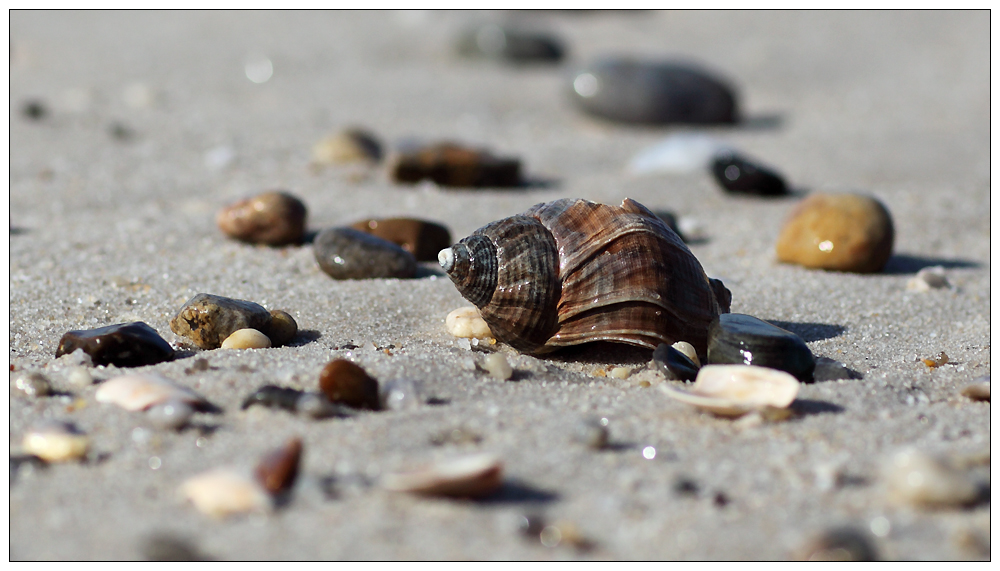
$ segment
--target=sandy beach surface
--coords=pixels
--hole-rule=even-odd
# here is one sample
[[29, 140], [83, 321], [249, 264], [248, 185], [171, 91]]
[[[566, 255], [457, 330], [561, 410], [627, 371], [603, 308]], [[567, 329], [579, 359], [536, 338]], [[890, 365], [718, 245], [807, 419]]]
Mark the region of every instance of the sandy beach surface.
[[[961, 396], [961, 389], [990, 373], [990, 25], [988, 12], [541, 12], [12, 12], [10, 16], [10, 133], [9, 338], [10, 380], [39, 371], [61, 395], [32, 398], [10, 391], [10, 454], [16, 455], [28, 427], [45, 418], [72, 422], [89, 436], [92, 450], [85, 462], [11, 468], [9, 541], [11, 560], [145, 559], [170, 540], [211, 559], [779, 560], [797, 557], [813, 539], [834, 528], [852, 528], [886, 560], [960, 560], [990, 558], [989, 491], [972, 505], [930, 509], [891, 500], [883, 468], [895, 452], [910, 447], [966, 465], [969, 477], [989, 478], [990, 404]], [[565, 196], [618, 205], [627, 196], [655, 210], [671, 210], [704, 235], [689, 246], [709, 274], [732, 291], [732, 311], [775, 322], [801, 335], [814, 354], [841, 361], [864, 378], [803, 384], [793, 418], [782, 422], [740, 422], [700, 413], [657, 390], [664, 377], [646, 369], [651, 351], [616, 345], [584, 346], [538, 359], [501, 345], [485, 351], [466, 348], [444, 329], [445, 314], [467, 303], [435, 263], [424, 263], [419, 279], [335, 281], [318, 269], [311, 244], [274, 248], [236, 243], [217, 230], [214, 212], [234, 199], [282, 188], [306, 202], [313, 231], [372, 217], [412, 216], [439, 221], [458, 239], [492, 221]], [[570, 100], [570, 73], [578, 66], [609, 53], [697, 61], [736, 85], [745, 122], [725, 127], [627, 126], [585, 116]], [[181, 431], [153, 430], [142, 414], [94, 401], [98, 383], [79, 387], [72, 363], [53, 357], [64, 332], [142, 320], [183, 351], [178, 360], [136, 369], [159, 373], [215, 402], [223, 414], [199, 414]], [[350, 126], [363, 126], [385, 142], [456, 140], [520, 158], [531, 184], [523, 188], [468, 190], [394, 184], [383, 169], [311, 168], [310, 149], [321, 138]], [[858, 192], [878, 197], [890, 210], [897, 235], [886, 271], [867, 275], [812, 270], [776, 262], [774, 247], [784, 219], [805, 193]], [[414, 408], [316, 420], [262, 407], [239, 409], [244, 397], [266, 383], [316, 391], [320, 369], [334, 358], [352, 358], [380, 381], [418, 380], [424, 402]], [[178, 497], [178, 487], [190, 476], [221, 466], [250, 470], [262, 455], [296, 435], [304, 442], [300, 478], [288, 504], [268, 514], [214, 520]], [[632, 175], [625, 168], [635, 154], [678, 132], [701, 132], [777, 168], [800, 194], [773, 200], [725, 194], [707, 171]], [[223, 295], [290, 312], [303, 332], [290, 346], [246, 351], [186, 349], [167, 323], [196, 292]], [[495, 496], [475, 501], [416, 497], [382, 489], [385, 474], [425, 462], [477, 452], [495, 453], [504, 463], [504, 484]], [[561, 65], [520, 66], [458, 57], [454, 40], [471, 24], [490, 21], [526, 24], [562, 37], [569, 53]], [[579, 421], [607, 418], [611, 444], [596, 451], [573, 440]], [[941, 265], [951, 286], [921, 293], [906, 288], [918, 269]], [[511, 381], [496, 380], [477, 366], [492, 349], [501, 352], [516, 371]], [[547, 535], [519, 531], [524, 516], [550, 527]], [[94, 381], [111, 379], [123, 369], [89, 368]], [[932, 369], [920, 361], [943, 352], [950, 362]], [[609, 377], [611, 366], [635, 369], [627, 379]], [[37, 120], [24, 112], [31, 101], [45, 108]]]

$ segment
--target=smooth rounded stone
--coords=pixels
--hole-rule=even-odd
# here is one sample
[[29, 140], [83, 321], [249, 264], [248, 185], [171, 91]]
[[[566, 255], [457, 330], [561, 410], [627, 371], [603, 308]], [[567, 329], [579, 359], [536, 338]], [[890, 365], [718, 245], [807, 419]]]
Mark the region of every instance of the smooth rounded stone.
[[797, 551], [795, 559], [802, 561], [879, 561], [878, 554], [867, 533], [848, 527], [842, 527], [826, 531], [809, 540]]
[[47, 106], [42, 100], [32, 99], [23, 103], [21, 107], [21, 112], [24, 117], [30, 120], [39, 121], [49, 115], [49, 110]]
[[342, 359], [336, 359], [325, 366], [320, 375], [319, 386], [330, 402], [342, 404], [355, 408], [362, 408], [376, 410], [380, 409], [378, 382], [370, 376], [359, 366], [349, 361]]
[[852, 370], [844, 363], [825, 357], [818, 357], [815, 359], [816, 365], [812, 377], [813, 382], [818, 382], [829, 381], [841, 379], [856, 379], [861, 378], [859, 374]]
[[295, 413], [298, 409], [298, 403], [300, 398], [304, 393], [300, 390], [272, 385], [264, 385], [257, 389], [246, 398], [241, 405], [241, 409], [245, 410], [254, 405], [260, 405], [269, 408], [281, 408]]
[[133, 322], [107, 326], [89, 330], [76, 330], [65, 333], [60, 340], [55, 356], [60, 357], [80, 349], [90, 357], [94, 365], [114, 365], [120, 367], [135, 367], [160, 363], [172, 359], [174, 355], [174, 349], [154, 329], [144, 322]]
[[493, 337], [492, 333], [487, 323], [481, 316], [477, 308], [470, 306], [456, 308], [448, 314], [445, 321], [446, 328], [451, 335], [460, 338], [470, 338], [485, 339]]
[[707, 360], [709, 364], [742, 364], [768, 367], [788, 372], [803, 382], [811, 382], [815, 364], [815, 359], [810, 349], [798, 335], [751, 316], [741, 314], [729, 313], [722, 314], [709, 325]]
[[436, 261], [439, 251], [452, 245], [452, 238], [448, 229], [440, 224], [428, 221], [410, 218], [388, 218], [386, 219], [371, 219], [359, 221], [350, 227], [392, 242], [412, 254], [419, 261]]
[[323, 419], [333, 417], [348, 417], [352, 415], [349, 409], [341, 405], [331, 403], [323, 393], [305, 392], [300, 395], [295, 406], [295, 412], [316, 419]]
[[499, 489], [502, 484], [503, 464], [498, 458], [490, 454], [478, 454], [442, 461], [411, 471], [386, 474], [382, 480], [383, 487], [391, 491], [412, 493], [420, 495], [475, 498], [487, 496]]
[[593, 449], [601, 449], [607, 446], [609, 438], [608, 422], [606, 418], [587, 418], [581, 420], [574, 425], [572, 433], [572, 440]]
[[212, 558], [200, 552], [196, 546], [188, 540], [170, 535], [157, 533], [145, 539], [141, 551], [144, 560], [149, 561], [171, 562], [192, 561], [210, 561]]
[[608, 373], [608, 377], [619, 379], [623, 380], [628, 378], [632, 374], [632, 369], [628, 367], [613, 367]]
[[674, 399], [723, 417], [738, 417], [753, 412], [759, 412], [765, 417], [779, 420], [788, 417], [771, 409], [785, 409], [794, 401], [799, 389], [799, 382], [787, 372], [751, 365], [707, 365], [700, 369], [694, 384], [687, 390], [677, 389], [665, 383], [657, 385], [661, 391]]
[[271, 496], [260, 484], [240, 472], [226, 468], [217, 468], [191, 477], [180, 486], [179, 493], [185, 499], [191, 501], [200, 512], [216, 518], [250, 512], [268, 512], [273, 506]]
[[894, 230], [890, 214], [884, 205], [875, 198], [856, 194], [813, 194], [802, 201], [792, 210], [779, 236], [776, 248], [778, 260], [811, 268], [860, 273], [871, 273], [881, 271], [892, 255]]
[[480, 57], [505, 61], [518, 64], [537, 63], [556, 63], [562, 59], [565, 51], [561, 42], [550, 34], [492, 24], [485, 24], [469, 30], [461, 35], [457, 43], [457, 53], [467, 57]]
[[19, 393], [33, 398], [49, 396], [52, 392], [52, 388], [51, 384], [45, 376], [37, 372], [32, 372], [18, 376], [11, 384], [12, 392]]
[[673, 123], [706, 124], [733, 123], [738, 120], [736, 96], [726, 83], [697, 67], [683, 63], [648, 61], [631, 58], [607, 58], [583, 69], [572, 76], [571, 89], [574, 101], [587, 113], [610, 120], [628, 123], [662, 124]]
[[170, 322], [171, 331], [190, 340], [201, 349], [216, 349], [221, 347], [223, 341], [236, 331], [249, 328], [264, 332], [269, 331], [271, 319], [271, 314], [263, 307], [253, 302], [228, 298], [211, 294], [199, 293], [189, 299]]
[[273, 346], [278, 347], [286, 345], [294, 339], [298, 332], [298, 327], [296, 321], [289, 313], [282, 310], [271, 310], [270, 313], [272, 317], [269, 329], [266, 334]]
[[911, 291], [924, 292], [934, 289], [947, 288], [951, 286], [949, 282], [942, 266], [934, 266], [921, 269], [916, 275], [907, 282], [906, 289]]
[[500, 353], [492, 353], [485, 358], [484, 363], [484, 369], [493, 377], [500, 380], [509, 380], [513, 374], [513, 370], [511, 366], [508, 362], [505, 356]]
[[254, 475], [258, 482], [272, 495], [278, 495], [291, 489], [294, 484], [299, 471], [299, 467], [302, 453], [302, 439], [297, 437], [289, 440], [284, 445], [265, 454], [255, 468]]
[[319, 266], [325, 273], [337, 280], [354, 279], [393, 278], [406, 279], [416, 276], [417, 262], [413, 255], [394, 243], [364, 232], [350, 228], [339, 227], [325, 230], [316, 237], [313, 244], [314, 254]]
[[418, 148], [412, 151], [399, 153], [393, 160], [390, 171], [393, 180], [400, 183], [415, 183], [428, 179], [441, 186], [454, 187], [507, 187], [520, 186], [522, 182], [520, 160], [513, 158], [498, 158], [483, 150], [469, 148], [453, 143], [448, 142]]
[[312, 149], [312, 163], [321, 166], [333, 164], [342, 164], [359, 162], [378, 163], [383, 157], [382, 145], [374, 135], [367, 131], [359, 128], [350, 128], [325, 138], [316, 143]]
[[35, 473], [48, 467], [48, 464], [42, 459], [32, 454], [16, 454], [9, 457], [10, 480], [11, 486], [20, 477], [28, 477]]
[[169, 402], [153, 405], [146, 412], [147, 420], [155, 427], [162, 430], [170, 430], [179, 429], [187, 425], [194, 412], [194, 408], [189, 404], [181, 400], [167, 401]]
[[248, 349], [271, 348], [271, 342], [267, 336], [255, 329], [241, 329], [234, 332], [224, 340], [221, 346], [222, 349]]
[[990, 402], [990, 377], [985, 377], [985, 382], [976, 382], [967, 386], [962, 389], [961, 394], [973, 400], [976, 400]]
[[306, 227], [307, 208], [303, 202], [289, 193], [274, 191], [238, 201], [221, 209], [216, 216], [216, 223], [223, 233], [234, 239], [251, 243], [278, 246], [301, 243]]
[[77, 460], [85, 456], [89, 448], [89, 438], [71, 424], [57, 421], [48, 421], [37, 425], [29, 429], [25, 434], [22, 441], [22, 449], [24, 453], [34, 455], [49, 463]]
[[681, 174], [697, 172], [710, 167], [714, 157], [731, 149], [727, 144], [700, 133], [681, 132], [672, 134], [653, 145], [642, 150], [631, 159], [626, 168], [627, 172], [633, 175], [643, 175], [655, 173], [674, 173]]
[[977, 486], [965, 471], [958, 469], [945, 460], [911, 448], [900, 451], [891, 457], [883, 469], [883, 474], [890, 499], [897, 503], [934, 508], [959, 506], [973, 503], [978, 498], [979, 492]]
[[80, 366], [72, 368], [67, 375], [67, 379], [70, 384], [75, 387], [80, 388], [88, 387], [93, 384], [94, 378], [86, 367]]
[[95, 394], [95, 398], [97, 402], [114, 404], [130, 411], [136, 411], [145, 410], [154, 406], [174, 402], [180, 402], [185, 403], [199, 410], [208, 410], [212, 408], [203, 398], [185, 387], [179, 386], [171, 380], [157, 373], [147, 373], [120, 376], [106, 381], [100, 385]]
[[669, 380], [676, 380], [693, 381], [697, 376], [700, 367], [686, 355], [673, 346], [661, 343], [653, 353], [652, 362], [656, 369], [660, 371]]
[[778, 174], [745, 158], [729, 151], [716, 156], [712, 162], [711, 171], [715, 179], [723, 189], [731, 193], [767, 196], [777, 196], [787, 194], [788, 190], [782, 177]]
[[405, 410], [417, 408], [423, 404], [421, 385], [419, 381], [407, 378], [399, 378], [388, 381], [382, 385], [381, 401], [383, 408], [390, 410]]

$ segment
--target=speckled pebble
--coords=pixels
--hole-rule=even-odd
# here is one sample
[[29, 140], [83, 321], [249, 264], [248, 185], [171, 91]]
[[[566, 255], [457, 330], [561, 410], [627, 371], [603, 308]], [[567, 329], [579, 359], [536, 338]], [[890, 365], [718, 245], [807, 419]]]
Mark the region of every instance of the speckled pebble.
[[377, 381], [366, 373], [364, 369], [357, 365], [344, 359], [336, 359], [325, 366], [320, 375], [319, 384], [321, 390], [332, 403], [344, 404], [351, 407], [379, 410], [380, 406], [379, 397], [379, 386]]
[[17, 377], [11, 384], [12, 393], [19, 394], [33, 398], [49, 396], [52, 392], [52, 388], [51, 384], [45, 376], [37, 372], [33, 372], [23, 374]]
[[307, 208], [301, 200], [285, 192], [268, 192], [255, 197], [244, 199], [222, 208], [216, 216], [216, 222], [221, 231], [229, 237], [246, 242], [276, 246], [301, 243], [306, 227]]
[[238, 330], [234, 332], [225, 339], [221, 345], [221, 349], [250, 349], [271, 348], [271, 342], [269, 338], [258, 330], [246, 328]]
[[448, 229], [442, 225], [429, 221], [412, 218], [388, 218], [384, 219], [368, 219], [357, 222], [350, 227], [370, 234], [394, 243], [414, 255], [417, 261], [437, 261], [439, 251], [452, 245], [452, 238]]
[[71, 424], [57, 421], [48, 421], [37, 425], [29, 429], [25, 434], [22, 441], [22, 452], [36, 456], [47, 462], [62, 462], [78, 460], [85, 456], [89, 448], [89, 440], [87, 436]]
[[390, 167], [391, 178], [396, 182], [412, 184], [428, 179], [441, 186], [456, 187], [507, 187], [518, 186], [522, 183], [520, 160], [513, 158], [498, 158], [483, 150], [469, 148], [453, 143], [441, 143], [398, 154], [394, 159]]
[[446, 316], [445, 322], [446, 328], [451, 335], [460, 338], [475, 338], [482, 339], [491, 338], [492, 334], [488, 325], [475, 307], [469, 306], [455, 309]]
[[174, 356], [174, 349], [151, 327], [143, 322], [133, 322], [107, 326], [89, 330], [77, 330], [68, 332], [62, 336], [55, 354], [57, 358], [67, 354], [71, 354], [80, 349], [90, 356], [94, 365], [114, 365], [120, 367], [135, 367], [155, 364], [169, 360]]
[[413, 255], [394, 243], [352, 228], [339, 227], [326, 229], [317, 236], [313, 243], [314, 255], [321, 269], [328, 275], [337, 280], [356, 279], [393, 278], [405, 279], [415, 277], [417, 269], [417, 262]]
[[265, 332], [269, 330], [272, 315], [261, 306], [253, 302], [228, 298], [211, 294], [199, 293], [187, 301], [170, 322], [171, 331], [192, 341], [201, 349], [218, 349], [225, 339], [238, 330], [249, 328]]
[[484, 363], [484, 369], [493, 377], [500, 380], [507, 380], [511, 378], [513, 374], [513, 370], [505, 356], [499, 353], [492, 353], [485, 358]]

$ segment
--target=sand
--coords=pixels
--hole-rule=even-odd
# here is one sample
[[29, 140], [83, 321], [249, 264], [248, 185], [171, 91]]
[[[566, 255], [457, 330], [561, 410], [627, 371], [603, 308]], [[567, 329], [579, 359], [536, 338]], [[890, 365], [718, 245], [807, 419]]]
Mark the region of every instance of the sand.
[[[987, 12], [763, 13], [416, 13], [20, 12], [11, 13], [10, 130], [10, 377], [38, 370], [69, 397], [10, 397], [10, 444], [15, 454], [27, 427], [43, 418], [70, 420], [90, 435], [94, 451], [89, 462], [19, 472], [10, 489], [11, 560], [145, 559], [151, 537], [178, 537], [204, 556], [221, 559], [612, 559], [787, 559], [818, 533], [843, 525], [862, 532], [885, 559], [941, 560], [989, 558], [990, 502], [931, 511], [889, 502], [880, 468], [895, 451], [912, 446], [933, 454], [970, 458], [989, 451], [990, 405], [958, 396], [963, 387], [990, 372], [990, 284], [989, 21]], [[469, 365], [486, 354], [462, 348], [444, 329], [444, 315], [467, 302], [431, 263], [419, 279], [336, 282], [319, 270], [309, 245], [274, 249], [229, 241], [214, 227], [214, 211], [235, 199], [276, 188], [289, 190], [306, 202], [313, 231], [371, 217], [413, 215], [447, 224], [456, 240], [491, 221], [564, 196], [618, 204], [625, 196], [701, 224], [706, 238], [690, 246], [710, 276], [722, 279], [733, 293], [732, 310], [779, 323], [803, 336], [814, 354], [842, 361], [864, 377], [802, 386], [800, 415], [787, 422], [755, 425], [711, 417], [670, 400], [654, 386], [663, 379], [643, 369], [649, 351], [598, 345], [538, 359], [500, 348], [516, 371], [512, 381], [499, 381]], [[623, 126], [588, 118], [575, 109], [566, 90], [573, 66], [610, 52], [699, 61], [737, 84], [747, 121], [740, 126], [697, 129], [777, 168], [799, 192], [863, 192], [886, 203], [896, 227], [895, 253], [884, 272], [873, 275], [829, 273], [776, 263], [773, 248], [785, 216], [802, 196], [768, 200], [725, 195], [707, 173], [627, 175], [629, 158], [682, 128]], [[141, 319], [177, 345], [167, 323], [184, 301], [200, 291], [247, 300], [291, 312], [304, 332], [293, 346], [249, 351], [186, 351], [180, 360], [138, 369], [158, 372], [202, 394], [225, 410], [223, 415], [197, 415], [194, 427], [176, 433], [150, 430], [143, 416], [94, 401], [95, 386], [73, 386], [69, 366], [52, 356], [64, 332]], [[386, 141], [455, 139], [521, 158], [534, 185], [524, 189], [472, 191], [394, 185], [380, 169], [360, 180], [348, 168], [311, 169], [309, 148], [323, 136], [358, 124]], [[350, 356], [381, 381], [415, 378], [436, 404], [319, 422], [260, 407], [239, 410], [243, 398], [266, 382], [313, 390], [325, 362]], [[297, 434], [304, 442], [303, 476], [290, 504], [270, 515], [213, 520], [177, 498], [177, 488], [189, 476], [224, 465], [249, 470], [263, 453]], [[505, 485], [494, 499], [475, 502], [418, 498], [379, 489], [381, 474], [430, 460], [481, 451], [498, 454], [505, 464]], [[521, 20], [564, 37], [571, 57], [561, 66], [516, 67], [455, 56], [454, 37], [473, 21]], [[570, 523], [593, 544], [590, 550], [521, 535], [516, 522], [525, 513]], [[609, 419], [611, 447], [597, 452], [572, 441], [573, 426], [590, 415]], [[941, 265], [953, 287], [918, 294], [905, 287], [921, 267]], [[42, 101], [50, 113], [34, 122], [20, 112], [28, 100]], [[628, 380], [604, 376], [613, 365], [637, 368]], [[933, 369], [918, 361], [943, 351], [951, 362]], [[96, 381], [122, 373], [111, 367], [90, 369]], [[674, 490], [682, 478], [695, 482], [693, 495]], [[197, 358], [208, 359], [211, 369], [187, 373]]]

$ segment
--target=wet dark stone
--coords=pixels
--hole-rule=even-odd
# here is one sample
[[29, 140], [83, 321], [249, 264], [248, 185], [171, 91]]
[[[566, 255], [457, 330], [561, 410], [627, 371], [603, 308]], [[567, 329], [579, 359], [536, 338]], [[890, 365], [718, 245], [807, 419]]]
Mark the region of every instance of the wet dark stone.
[[29, 100], [24, 103], [21, 109], [22, 114], [28, 119], [37, 121], [45, 118], [48, 114], [48, 108], [41, 100]]
[[738, 120], [736, 97], [728, 85], [695, 66], [681, 63], [648, 61], [626, 58], [604, 59], [572, 75], [571, 89], [574, 101], [586, 112], [610, 120], [631, 123], [661, 124], [674, 123], [701, 124], [733, 123]]
[[427, 178], [440, 186], [461, 187], [505, 187], [520, 186], [522, 182], [519, 160], [511, 158], [498, 158], [485, 151], [468, 148], [452, 143], [444, 143], [420, 148], [413, 151], [399, 153], [390, 169], [393, 180], [402, 183], [416, 183]]
[[813, 374], [813, 380], [818, 382], [842, 379], [860, 379], [861, 375], [844, 364], [838, 361], [824, 357], [818, 357], [815, 359], [816, 365]]
[[314, 254], [321, 269], [335, 279], [410, 278], [416, 276], [417, 262], [413, 255], [390, 241], [350, 228], [339, 227], [325, 230], [316, 237], [313, 244]]
[[378, 382], [366, 373], [364, 369], [357, 365], [344, 359], [337, 359], [327, 364], [321, 372], [319, 382], [320, 388], [331, 402], [345, 405], [356, 408], [379, 410], [380, 404]]
[[744, 364], [768, 367], [788, 372], [803, 382], [811, 381], [815, 364], [815, 360], [810, 350], [798, 335], [751, 316], [731, 313], [721, 315], [709, 326], [707, 362], [711, 364]]
[[472, 57], [482, 57], [522, 64], [529, 63], [556, 63], [563, 58], [565, 51], [562, 44], [557, 38], [545, 33], [500, 26], [496, 24], [486, 24], [465, 33], [458, 42], [458, 50], [461, 55]]
[[797, 558], [804, 561], [875, 561], [879, 559], [877, 551], [870, 541], [867, 533], [848, 527], [830, 529], [806, 544], [800, 551]]
[[258, 482], [269, 492], [273, 495], [281, 494], [291, 489], [299, 472], [299, 466], [302, 453], [302, 440], [298, 438], [292, 438], [283, 446], [264, 455], [256, 467], [254, 474]]
[[153, 328], [142, 321], [108, 326], [90, 330], [79, 330], [67, 332], [61, 339], [55, 357], [71, 353], [77, 349], [81, 349], [90, 356], [95, 365], [114, 365], [120, 367], [135, 367], [154, 364], [169, 360], [174, 356], [174, 349]]
[[244, 410], [253, 405], [259, 405], [271, 408], [280, 408], [293, 412], [297, 412], [297, 403], [303, 392], [295, 389], [270, 385], [264, 385], [255, 391], [245, 399], [241, 407]]
[[437, 261], [439, 252], [453, 244], [451, 234], [447, 228], [434, 222], [410, 218], [365, 219], [354, 224], [352, 228], [365, 232], [394, 243], [414, 255], [417, 261]]
[[735, 154], [731, 153], [726, 153], [715, 157], [712, 163], [711, 170], [717, 182], [727, 191], [731, 193], [749, 194], [765, 196], [775, 196], [787, 194], [788, 190], [782, 177], [776, 173]]
[[251, 328], [268, 335], [272, 316], [264, 307], [252, 302], [222, 297], [210, 294], [199, 293], [186, 302], [170, 322], [171, 329], [175, 334], [190, 339], [201, 349], [218, 349], [224, 340], [237, 330]]
[[685, 355], [671, 346], [665, 343], [661, 343], [653, 353], [653, 360], [658, 369], [668, 378], [674, 378], [687, 381], [693, 381], [697, 376], [700, 367]]

